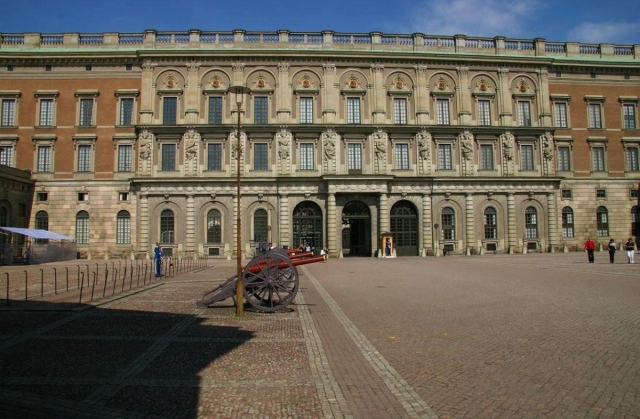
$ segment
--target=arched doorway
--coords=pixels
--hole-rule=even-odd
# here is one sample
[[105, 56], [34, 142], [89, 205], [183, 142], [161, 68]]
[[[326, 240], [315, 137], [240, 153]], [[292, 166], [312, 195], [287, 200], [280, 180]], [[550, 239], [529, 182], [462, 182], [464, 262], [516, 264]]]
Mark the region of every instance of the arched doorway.
[[418, 238], [417, 234], [418, 226], [418, 216], [417, 211], [414, 205], [408, 201], [404, 200], [396, 203], [392, 208], [390, 214], [390, 232], [393, 236], [395, 240], [396, 256], [418, 256]]
[[322, 213], [320, 207], [312, 202], [306, 201], [297, 205], [293, 212], [293, 246], [297, 247], [304, 243], [315, 249], [321, 249], [323, 245], [323, 230]]
[[360, 256], [371, 257], [371, 217], [369, 209], [365, 204], [359, 201], [351, 201], [344, 206], [342, 213], [342, 247], [344, 256]]

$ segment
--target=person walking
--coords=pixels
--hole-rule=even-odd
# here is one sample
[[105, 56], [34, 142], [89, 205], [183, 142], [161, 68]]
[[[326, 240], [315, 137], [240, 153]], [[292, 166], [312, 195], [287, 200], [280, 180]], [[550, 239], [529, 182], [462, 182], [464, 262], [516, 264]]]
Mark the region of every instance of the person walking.
[[586, 252], [587, 252], [588, 258], [589, 263], [594, 263], [594, 258], [595, 242], [590, 238], [592, 237], [588, 237], [588, 239], [585, 243], [584, 247]]
[[633, 242], [632, 238], [629, 238], [625, 245], [625, 251], [626, 249], [628, 259], [628, 263], [633, 264], [634, 262], [635, 247], [635, 243]]
[[610, 263], [614, 264], [615, 253], [617, 249], [615, 244], [614, 239], [610, 239], [610, 241], [608, 245], [608, 249], [609, 253]]

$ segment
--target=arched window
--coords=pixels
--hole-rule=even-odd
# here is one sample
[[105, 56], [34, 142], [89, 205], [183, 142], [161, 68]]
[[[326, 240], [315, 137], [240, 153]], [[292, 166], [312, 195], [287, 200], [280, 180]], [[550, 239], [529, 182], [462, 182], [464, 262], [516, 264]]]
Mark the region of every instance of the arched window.
[[262, 209], [259, 209], [254, 212], [254, 242], [268, 242], [268, 215], [266, 210]]
[[117, 230], [116, 234], [117, 244], [130, 244], [130, 225], [131, 227], [130, 218], [131, 218], [129, 212], [125, 210], [120, 210], [117, 215]]
[[45, 211], [38, 211], [35, 217], [35, 228], [38, 229], [44, 230], [48, 230], [48, 213]]
[[162, 211], [160, 219], [160, 242], [163, 244], [174, 244], [175, 228], [175, 219], [173, 211], [166, 209]]
[[607, 208], [603, 206], [597, 207], [597, 237], [608, 237], [609, 235], [608, 212]]
[[574, 217], [572, 208], [568, 207], [564, 207], [562, 210], [562, 238], [574, 238]]
[[89, 216], [88, 212], [84, 211], [79, 211], [76, 216], [76, 243], [81, 244], [89, 244]]
[[441, 214], [442, 222], [442, 232], [444, 240], [455, 240], [455, 212], [453, 208], [449, 207], [445, 207], [442, 211], [442, 216]]
[[531, 206], [525, 210], [525, 238], [529, 239], [532, 238], [537, 238], [538, 236], [537, 211], [535, 207]]
[[207, 217], [207, 243], [218, 243], [222, 242], [221, 227], [221, 214], [219, 210], [213, 209], [208, 212]]
[[313, 248], [322, 248], [323, 244], [322, 227], [322, 213], [320, 207], [314, 203], [309, 201], [304, 201], [297, 205], [293, 212], [293, 246], [297, 247], [301, 244], [307, 244]]
[[484, 212], [483, 220], [484, 226], [484, 239], [497, 239], [498, 235], [497, 234], [497, 210], [493, 207], [487, 207]]
[[640, 210], [637, 206], [633, 206], [631, 210], [631, 234], [635, 236], [640, 236]]

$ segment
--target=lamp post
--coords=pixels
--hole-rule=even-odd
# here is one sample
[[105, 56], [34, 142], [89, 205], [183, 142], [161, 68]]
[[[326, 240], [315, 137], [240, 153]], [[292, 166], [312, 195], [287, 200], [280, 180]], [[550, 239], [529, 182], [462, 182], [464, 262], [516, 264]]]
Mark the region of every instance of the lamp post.
[[237, 273], [236, 296], [236, 316], [244, 316], [243, 306], [244, 302], [242, 274], [242, 255], [241, 224], [241, 155], [242, 151], [241, 142], [241, 110], [244, 94], [248, 94], [251, 90], [247, 86], [237, 85], [228, 87], [227, 93], [234, 93], [237, 107], [237, 147], [236, 151], [237, 177], [237, 247]]

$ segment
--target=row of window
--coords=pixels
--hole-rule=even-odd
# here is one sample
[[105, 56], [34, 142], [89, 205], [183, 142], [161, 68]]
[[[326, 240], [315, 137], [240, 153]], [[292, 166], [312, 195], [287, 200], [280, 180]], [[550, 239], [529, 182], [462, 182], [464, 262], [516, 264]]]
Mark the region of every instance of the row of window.
[[[79, 96], [77, 125], [82, 126], [95, 126], [97, 91]], [[39, 93], [38, 127], [55, 126], [55, 104], [57, 100], [57, 93], [48, 95]], [[588, 97], [587, 101], [588, 127], [594, 129], [604, 129], [603, 108], [604, 98]], [[119, 95], [118, 116], [117, 125], [135, 125], [135, 98]], [[633, 98], [625, 99], [621, 97], [622, 129], [637, 129], [637, 99]], [[179, 98], [175, 96], [163, 96], [162, 101], [162, 122], [166, 125], [172, 125], [177, 123], [179, 111]], [[563, 96], [553, 99], [555, 128], [569, 128], [569, 101]], [[16, 112], [18, 98], [2, 98], [1, 103], [1, 113], [0, 126], [12, 127], [17, 125]], [[253, 96], [253, 124], [267, 124], [269, 120], [269, 98], [265, 96]], [[223, 124], [223, 101], [221, 96], [208, 97], [208, 124]], [[476, 101], [477, 125], [488, 126], [492, 125], [492, 99], [479, 99]], [[299, 124], [310, 124], [314, 123], [314, 97], [299, 97]], [[361, 124], [361, 97], [346, 97], [346, 120], [348, 124]], [[408, 98], [393, 98], [393, 123], [399, 125], [408, 124]], [[435, 102], [436, 120], [437, 125], [447, 125], [451, 124], [449, 98], [437, 98]], [[517, 100], [517, 110], [518, 126], [532, 126], [531, 100]]]

